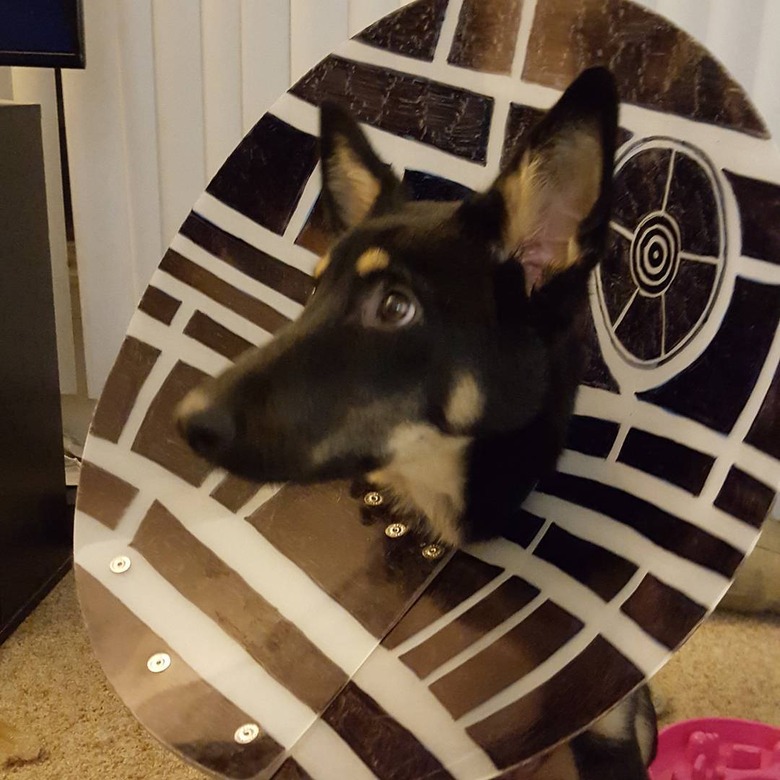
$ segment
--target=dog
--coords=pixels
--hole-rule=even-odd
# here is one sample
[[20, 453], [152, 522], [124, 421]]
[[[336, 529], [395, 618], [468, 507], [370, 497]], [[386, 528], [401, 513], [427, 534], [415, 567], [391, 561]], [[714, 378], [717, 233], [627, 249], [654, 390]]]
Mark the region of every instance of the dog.
[[[314, 269], [315, 289], [301, 316], [262, 348], [247, 351], [229, 370], [188, 394], [176, 413], [180, 430], [195, 452], [233, 473], [258, 482], [312, 482], [363, 477], [392, 497], [398, 512], [417, 519], [427, 534], [453, 546], [497, 537], [517, 521], [521, 504], [540, 478], [552, 471], [562, 450], [579, 382], [588, 358], [584, 336], [590, 274], [606, 250], [619, 105], [613, 76], [602, 67], [583, 71], [533, 129], [490, 188], [458, 202], [411, 201], [390, 167], [379, 159], [352, 116], [332, 103], [321, 108], [322, 203], [337, 240]], [[569, 744], [580, 780], [643, 778], [655, 744], [655, 720], [646, 690], [642, 689]]]

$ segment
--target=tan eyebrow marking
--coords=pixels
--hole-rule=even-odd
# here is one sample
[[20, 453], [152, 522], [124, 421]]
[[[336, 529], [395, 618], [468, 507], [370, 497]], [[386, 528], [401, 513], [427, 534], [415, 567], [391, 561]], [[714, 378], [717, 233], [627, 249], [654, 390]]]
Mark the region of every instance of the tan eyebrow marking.
[[357, 261], [356, 266], [357, 273], [361, 276], [365, 276], [373, 272], [383, 270], [389, 266], [390, 262], [390, 256], [385, 250], [375, 247], [367, 250], [361, 254]]
[[324, 273], [328, 266], [331, 260], [330, 253], [326, 253], [317, 263], [313, 271], [313, 276], [315, 280], [320, 278]]

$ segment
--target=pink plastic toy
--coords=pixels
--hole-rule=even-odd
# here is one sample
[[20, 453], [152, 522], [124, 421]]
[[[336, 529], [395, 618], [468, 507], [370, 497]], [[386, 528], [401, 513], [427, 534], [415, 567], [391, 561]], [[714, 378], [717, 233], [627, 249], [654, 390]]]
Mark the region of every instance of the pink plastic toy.
[[735, 719], [712, 718], [683, 721], [667, 727], [660, 732], [657, 757], [650, 769], [651, 780], [780, 780], [780, 729], [761, 723]]

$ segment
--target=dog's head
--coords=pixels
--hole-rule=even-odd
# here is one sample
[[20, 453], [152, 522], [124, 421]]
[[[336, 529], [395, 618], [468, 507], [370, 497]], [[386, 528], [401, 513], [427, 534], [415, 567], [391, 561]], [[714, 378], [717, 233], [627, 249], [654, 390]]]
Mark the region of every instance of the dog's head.
[[560, 393], [561, 356], [587, 298], [587, 280], [606, 242], [618, 103], [612, 78], [603, 68], [584, 72], [548, 112], [489, 190], [457, 203], [411, 202], [390, 168], [378, 159], [357, 124], [335, 105], [323, 106], [321, 142], [324, 204], [339, 238], [315, 268], [316, 290], [298, 320], [286, 327], [267, 346], [247, 352], [226, 372], [189, 394], [179, 410], [180, 428], [196, 452], [234, 472], [259, 481], [310, 481], [352, 477], [381, 467], [424, 430], [451, 437], [476, 437], [524, 428]]

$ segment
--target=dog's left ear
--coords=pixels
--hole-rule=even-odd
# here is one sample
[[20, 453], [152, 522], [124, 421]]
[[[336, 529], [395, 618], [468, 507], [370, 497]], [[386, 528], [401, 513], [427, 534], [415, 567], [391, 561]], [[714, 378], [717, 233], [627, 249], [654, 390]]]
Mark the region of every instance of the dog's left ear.
[[524, 270], [526, 291], [530, 295], [567, 269], [581, 266], [585, 276], [596, 263], [606, 237], [610, 211], [611, 187], [617, 127], [618, 99], [613, 76], [605, 68], [593, 68], [583, 72], [570, 86], [530, 134], [529, 140], [500, 175], [486, 196], [503, 210], [499, 219], [501, 252], [504, 258], [520, 262]]
[[357, 123], [345, 110], [335, 103], [326, 102], [321, 105], [321, 133], [320, 142], [323, 184], [323, 202], [332, 228], [338, 232], [352, 228], [368, 216], [383, 213], [391, 210], [404, 200], [403, 186], [393, 173], [389, 165], [384, 164], [375, 153]]

